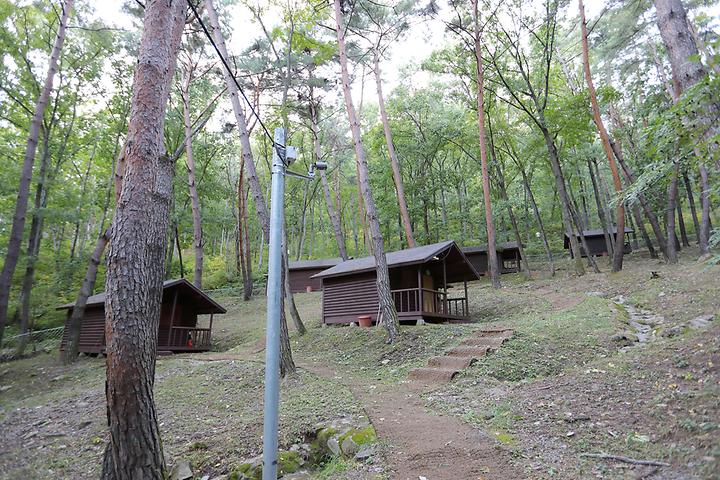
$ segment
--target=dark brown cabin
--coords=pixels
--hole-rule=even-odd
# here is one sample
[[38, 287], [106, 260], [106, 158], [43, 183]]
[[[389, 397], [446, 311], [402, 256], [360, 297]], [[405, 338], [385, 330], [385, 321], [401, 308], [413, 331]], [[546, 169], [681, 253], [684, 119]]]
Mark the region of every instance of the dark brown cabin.
[[[603, 229], [591, 229], [589, 230], [584, 230], [583, 233], [591, 255], [596, 256], [607, 256], [608, 254]], [[570, 251], [571, 259], [574, 254], [570, 248], [570, 240], [566, 232], [564, 236], [564, 248]], [[628, 237], [624, 244], [624, 253], [627, 254], [633, 251]], [[615, 241], [617, 233], [617, 227], [612, 227], [609, 231], [613, 245]], [[630, 233], [634, 233], [633, 229], [625, 227], [624, 233], [627, 237]], [[580, 244], [582, 257], [587, 257], [584, 247]], [[580, 236], [575, 234], [579, 243], [581, 241]]]
[[[454, 241], [446, 241], [440, 243], [387, 253], [386, 257], [389, 269], [391, 293], [401, 322], [414, 322], [420, 320], [429, 322], [452, 321], [469, 321], [467, 290], [467, 281], [477, 280], [479, 275]], [[323, 283], [323, 324], [347, 324], [358, 321], [358, 316], [370, 316], [373, 322], [377, 321], [379, 303], [376, 285], [376, 272], [374, 256], [345, 261], [314, 276]], [[452, 296], [450, 284], [462, 282], [465, 287]]]
[[329, 259], [324, 259], [297, 261], [289, 262], [289, 276], [291, 289], [293, 293], [297, 293], [322, 289], [322, 282], [320, 278], [311, 278], [315, 275], [342, 262], [342, 258], [331, 258]]
[[[516, 273], [521, 271], [521, 259], [520, 250], [517, 242], [504, 242], [496, 245], [498, 263], [500, 272], [504, 274], [509, 273]], [[487, 245], [463, 247], [462, 250], [477, 271], [482, 275], [486, 275], [488, 271], [488, 249]]]
[[[209, 350], [211, 343], [211, 333], [214, 313], [226, 313], [226, 309], [216, 302], [201, 290], [185, 279], [176, 279], [164, 281], [160, 321], [158, 336], [158, 351], [183, 352], [192, 351], [196, 352]], [[89, 297], [82, 321], [79, 348], [79, 352], [92, 354], [105, 353], [105, 292]], [[69, 323], [75, 303], [70, 303], [56, 308], [60, 310], [67, 309], [67, 316], [61, 344], [61, 352], [69, 338]], [[198, 327], [198, 315], [210, 315], [208, 327]]]

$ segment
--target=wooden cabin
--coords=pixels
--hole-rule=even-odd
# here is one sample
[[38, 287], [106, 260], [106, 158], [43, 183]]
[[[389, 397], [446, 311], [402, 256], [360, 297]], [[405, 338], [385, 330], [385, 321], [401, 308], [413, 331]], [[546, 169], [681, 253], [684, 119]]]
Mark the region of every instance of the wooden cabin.
[[[520, 250], [517, 242], [504, 242], [496, 245], [497, 255], [500, 273], [516, 273], [521, 271], [521, 259]], [[487, 274], [489, 262], [488, 257], [488, 249], [487, 245], [463, 247], [462, 250], [477, 271], [482, 275]]]
[[[457, 321], [469, 321], [469, 312], [467, 290], [467, 281], [477, 280], [480, 276], [454, 241], [446, 241], [440, 243], [387, 253], [386, 257], [389, 269], [391, 292], [400, 321], [406, 323], [421, 320], [428, 322]], [[377, 322], [379, 301], [376, 284], [376, 270], [374, 256], [345, 261], [314, 276], [322, 281], [323, 292], [322, 313], [324, 324], [347, 324], [358, 321], [359, 316], [370, 316], [373, 322]], [[461, 281], [464, 287], [455, 290], [452, 285]]]
[[[584, 230], [583, 233], [591, 255], [596, 256], [607, 256], [608, 254], [603, 229], [592, 229], [588, 230]], [[632, 252], [632, 247], [629, 240], [629, 234], [634, 233], [634, 230], [625, 226], [624, 234], [628, 237], [624, 243], [624, 253], [628, 253]], [[571, 259], [574, 254], [570, 248], [570, 240], [566, 232], [564, 236], [564, 248], [570, 251]], [[612, 227], [609, 231], [613, 245], [615, 241], [617, 233], [617, 227]], [[580, 244], [582, 257], [587, 257], [584, 247]], [[581, 241], [580, 236], [575, 234], [579, 243]]]
[[324, 259], [297, 261], [289, 262], [289, 277], [291, 289], [293, 293], [297, 293], [318, 290], [322, 290], [322, 283], [321, 279], [312, 277], [315, 275], [342, 262], [342, 258], [332, 258], [328, 259]]
[[[185, 279], [177, 279], [164, 281], [160, 321], [158, 336], [158, 352], [191, 352], [209, 351], [211, 343], [211, 333], [214, 314], [226, 313], [226, 309], [216, 302], [201, 290]], [[105, 353], [105, 292], [88, 297], [87, 303], [81, 326], [79, 352], [91, 354]], [[69, 338], [69, 323], [75, 303], [71, 303], [57, 307], [58, 310], [68, 310], [61, 345], [61, 352]], [[209, 324], [206, 328], [198, 326], [198, 315], [209, 315]]]

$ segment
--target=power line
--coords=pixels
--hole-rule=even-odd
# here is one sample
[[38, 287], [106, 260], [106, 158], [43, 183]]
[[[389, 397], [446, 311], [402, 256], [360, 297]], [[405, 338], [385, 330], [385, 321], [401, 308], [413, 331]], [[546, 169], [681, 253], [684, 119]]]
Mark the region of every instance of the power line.
[[213, 38], [200, 16], [195, 6], [191, 0], [187, 0], [187, 3], [190, 7], [196, 19], [202, 28], [203, 32], [210, 42], [225, 68], [235, 84], [238, 90], [246, 102], [248, 106], [262, 128], [265, 134], [269, 139], [274, 147], [277, 151], [279, 157], [283, 163], [286, 163], [285, 146], [276, 142], [266, 126], [254, 108], [252, 104], [244, 92], [227, 61], [220, 51]]

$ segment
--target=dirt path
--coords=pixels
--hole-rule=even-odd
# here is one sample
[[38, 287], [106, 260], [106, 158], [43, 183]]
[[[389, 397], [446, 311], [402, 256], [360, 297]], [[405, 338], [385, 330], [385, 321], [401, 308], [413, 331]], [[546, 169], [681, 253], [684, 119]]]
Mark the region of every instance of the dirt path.
[[421, 397], [426, 388], [409, 383], [390, 385], [376, 384], [370, 380], [360, 381], [341, 375], [325, 365], [301, 363], [300, 366], [320, 376], [331, 378], [344, 383], [362, 404], [380, 439], [388, 443], [385, 459], [391, 478], [398, 480], [418, 480], [424, 477], [428, 480], [466, 479], [470, 480], [517, 479], [527, 478], [523, 470], [512, 458], [509, 452], [497, 446], [496, 442], [482, 432], [452, 415], [436, 415], [427, 410]]

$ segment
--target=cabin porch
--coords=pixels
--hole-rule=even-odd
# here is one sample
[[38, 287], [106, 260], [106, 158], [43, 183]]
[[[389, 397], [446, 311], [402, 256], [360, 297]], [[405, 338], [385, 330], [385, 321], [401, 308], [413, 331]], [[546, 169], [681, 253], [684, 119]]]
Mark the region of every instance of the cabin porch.
[[469, 311], [467, 294], [462, 297], [452, 297], [445, 291], [422, 288], [411, 288], [391, 291], [400, 322], [416, 321], [421, 319], [429, 323], [441, 321], [464, 322], [469, 321]]

